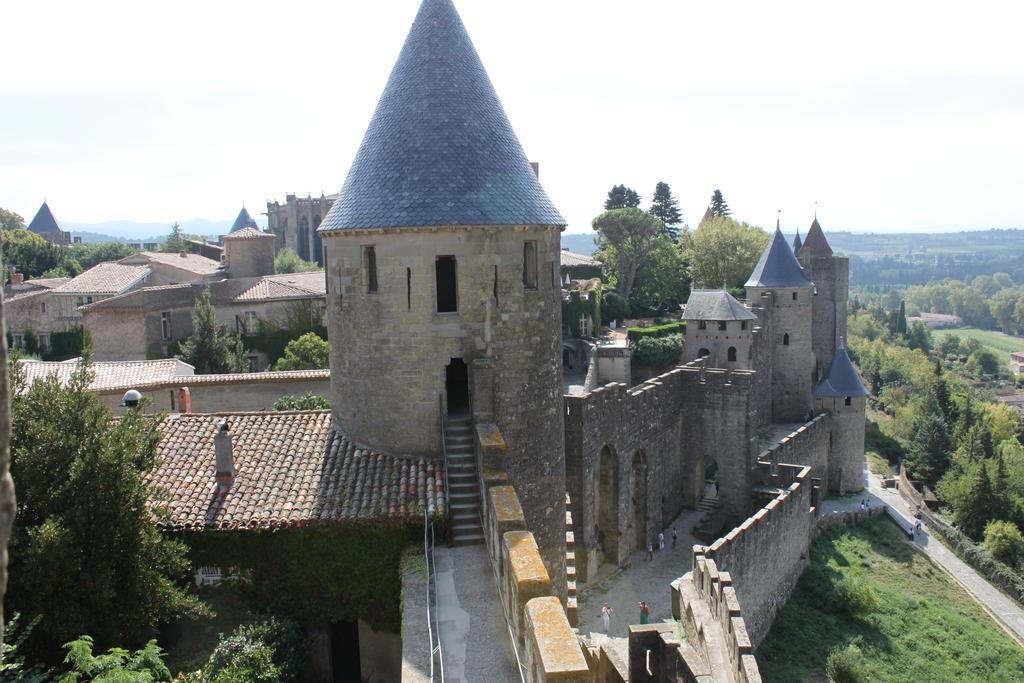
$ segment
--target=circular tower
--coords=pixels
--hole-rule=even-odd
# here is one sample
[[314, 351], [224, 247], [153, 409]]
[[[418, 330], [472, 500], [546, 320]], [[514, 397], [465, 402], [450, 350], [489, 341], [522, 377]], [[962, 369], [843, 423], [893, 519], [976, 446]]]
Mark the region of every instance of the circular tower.
[[748, 303], [761, 311], [762, 333], [767, 337], [758, 341], [769, 346], [770, 370], [758, 367], [759, 372], [768, 372], [770, 376], [770, 395], [771, 417], [762, 416], [761, 422], [793, 422], [804, 421], [812, 411], [812, 393], [815, 365], [812, 347], [812, 308], [813, 286], [806, 276], [789, 245], [777, 227], [754, 271], [745, 285]]
[[841, 495], [862, 490], [865, 459], [866, 398], [868, 394], [852, 364], [840, 336], [837, 350], [826, 375], [814, 390], [815, 411], [830, 413], [830, 446], [828, 464], [828, 489]]
[[357, 441], [390, 453], [442, 454], [442, 418], [460, 420], [470, 416], [497, 424], [507, 445], [507, 469], [555, 586], [564, 584], [564, 431], [561, 364], [560, 234], [566, 224], [539, 184], [451, 0], [424, 0], [337, 200], [319, 228], [325, 250], [333, 412], [338, 425]]

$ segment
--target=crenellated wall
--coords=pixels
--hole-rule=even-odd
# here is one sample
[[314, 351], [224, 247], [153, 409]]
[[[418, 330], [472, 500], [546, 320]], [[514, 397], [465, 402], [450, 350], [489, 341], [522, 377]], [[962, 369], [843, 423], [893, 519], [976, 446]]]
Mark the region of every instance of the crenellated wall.
[[694, 506], [703, 494], [705, 464], [713, 459], [719, 464], [721, 503], [740, 519], [749, 512], [752, 472], [756, 465], [756, 412], [753, 372], [703, 369], [699, 361], [672, 370], [632, 388], [620, 383], [609, 384], [582, 396], [565, 396], [566, 483], [576, 507], [577, 571], [583, 581], [593, 576], [601, 560], [623, 565], [633, 551], [652, 541], [684, 508]]
[[812, 478], [821, 480], [823, 491], [828, 489], [832, 418], [829, 414], [820, 414], [758, 455], [758, 460], [776, 464], [785, 463], [791, 465], [810, 466]]

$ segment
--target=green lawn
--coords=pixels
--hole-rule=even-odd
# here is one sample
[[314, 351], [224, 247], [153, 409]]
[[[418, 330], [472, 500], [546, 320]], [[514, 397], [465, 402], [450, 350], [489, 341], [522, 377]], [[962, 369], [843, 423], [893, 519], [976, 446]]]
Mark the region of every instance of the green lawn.
[[1004, 363], [1009, 363], [1010, 352], [1024, 351], [1024, 338], [1007, 335], [997, 331], [974, 328], [959, 328], [951, 329], [932, 330], [936, 347], [944, 337], [953, 334], [961, 338], [972, 337], [998, 354]]
[[[922, 555], [910, 548], [894, 525], [883, 517], [854, 529], [838, 529], [822, 534], [813, 544], [812, 561], [789, 602], [782, 609], [772, 629], [755, 654], [765, 681], [824, 681], [825, 663], [830, 650], [854, 642], [860, 647], [867, 681], [1024, 681], [1024, 650], [1008, 637], [964, 591]], [[836, 587], [848, 577], [870, 584], [882, 606], [861, 618], [846, 616], [839, 607]]]

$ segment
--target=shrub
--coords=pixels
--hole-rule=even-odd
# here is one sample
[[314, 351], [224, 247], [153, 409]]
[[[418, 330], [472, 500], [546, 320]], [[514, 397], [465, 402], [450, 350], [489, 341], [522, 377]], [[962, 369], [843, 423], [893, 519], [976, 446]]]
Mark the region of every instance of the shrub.
[[68, 653], [64, 661], [72, 666], [72, 671], [60, 679], [61, 683], [73, 683], [84, 680], [143, 683], [168, 682], [172, 680], [171, 672], [163, 662], [163, 652], [155, 640], [150, 640], [144, 648], [133, 653], [121, 648], [112, 648], [106, 653], [97, 655], [93, 653], [93, 639], [88, 636], [83, 636], [78, 639], [65, 645]]
[[678, 363], [682, 354], [684, 344], [682, 335], [676, 334], [665, 337], [645, 337], [631, 345], [634, 362], [640, 365], [655, 368], [663, 368]]
[[840, 582], [836, 590], [838, 607], [851, 617], [856, 618], [865, 616], [878, 609], [882, 605], [875, 591], [866, 581], [853, 577], [847, 577]]
[[329, 361], [330, 347], [327, 341], [314, 332], [308, 332], [295, 339], [291, 340], [285, 347], [283, 355], [274, 365], [274, 369], [279, 371], [292, 370], [322, 369], [329, 367]]
[[993, 520], [986, 525], [984, 531], [984, 547], [991, 553], [994, 558], [1011, 566], [1016, 566], [1024, 550], [1024, 537], [1019, 529], [1013, 522]]
[[302, 634], [296, 622], [286, 618], [271, 616], [259, 621], [239, 626], [235, 634], [253, 641], [261, 642], [271, 649], [273, 664], [277, 667], [281, 681], [296, 681], [300, 679], [305, 663]]
[[628, 328], [628, 338], [630, 342], [636, 342], [644, 338], [653, 338], [664, 337], [676, 334], [684, 334], [686, 327], [685, 322], [674, 322], [667, 324], [654, 326], [643, 328], [634, 327]]
[[621, 321], [630, 315], [630, 308], [627, 302], [621, 295], [614, 291], [610, 291], [603, 294], [601, 302], [601, 315], [602, 319], [609, 322], [613, 320]]
[[286, 395], [279, 398], [274, 404], [274, 410], [279, 411], [318, 410], [326, 410], [331, 408], [331, 404], [327, 398], [311, 392], [299, 395]]
[[862, 683], [868, 680], [862, 660], [862, 654], [859, 648], [854, 644], [850, 644], [843, 648], [836, 647], [831, 650], [826, 661], [825, 673], [831, 683]]
[[222, 639], [211, 656], [203, 679], [211, 683], [276, 683], [281, 680], [280, 672], [273, 660], [274, 653], [269, 646], [258, 640], [254, 640], [243, 635], [233, 635]]

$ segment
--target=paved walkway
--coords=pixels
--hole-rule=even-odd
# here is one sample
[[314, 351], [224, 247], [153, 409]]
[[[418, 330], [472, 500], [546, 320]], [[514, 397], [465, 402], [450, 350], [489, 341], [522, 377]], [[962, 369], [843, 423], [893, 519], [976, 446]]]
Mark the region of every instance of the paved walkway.
[[456, 683], [482, 681], [520, 681], [519, 674], [509, 632], [486, 548], [482, 545], [449, 548], [439, 546], [435, 550], [436, 582], [440, 636], [443, 649], [444, 675], [445, 683]]
[[[937, 564], [955, 578], [967, 592], [1002, 622], [1005, 627], [1015, 633], [1019, 642], [1024, 642], [1024, 609], [992, 585], [925, 529], [916, 534], [915, 544]], [[904, 528], [908, 530], [914, 525], [914, 512], [896, 490], [881, 488], [881, 478], [865, 469], [865, 479], [868, 484], [868, 495], [861, 494], [825, 501], [823, 514], [858, 508], [863, 497], [870, 498], [872, 505], [888, 505], [902, 521]]]
[[[653, 561], [645, 561], [645, 551], [634, 551], [626, 568], [605, 565], [595, 581], [582, 584], [579, 599], [579, 630], [581, 634], [590, 636], [595, 643], [609, 641], [611, 646], [622, 654], [624, 662], [627, 643], [628, 625], [640, 623], [639, 600], [647, 601], [651, 609], [650, 622], [656, 622], [671, 619], [671, 594], [670, 583], [692, 569], [692, 546], [699, 542], [692, 534], [693, 527], [705, 513], [694, 510], [684, 510], [665, 531], [666, 547], [665, 551], [655, 551]], [[610, 633], [605, 637], [601, 617], [601, 607], [606, 601], [613, 610]], [[673, 524], [680, 535], [674, 549], [671, 544], [671, 529]]]

